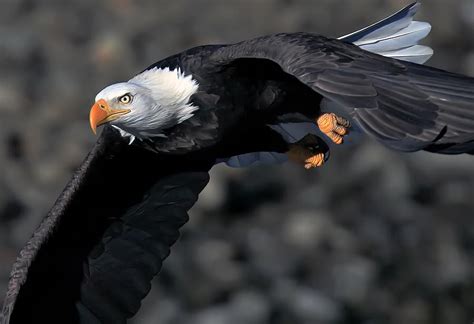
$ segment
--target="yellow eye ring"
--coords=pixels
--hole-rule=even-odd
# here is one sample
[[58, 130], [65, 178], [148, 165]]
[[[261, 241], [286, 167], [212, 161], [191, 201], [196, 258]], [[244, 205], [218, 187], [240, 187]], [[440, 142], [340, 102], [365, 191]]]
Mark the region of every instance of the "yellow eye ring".
[[129, 104], [132, 100], [132, 96], [130, 94], [126, 94], [120, 97], [119, 98], [119, 102], [123, 104]]

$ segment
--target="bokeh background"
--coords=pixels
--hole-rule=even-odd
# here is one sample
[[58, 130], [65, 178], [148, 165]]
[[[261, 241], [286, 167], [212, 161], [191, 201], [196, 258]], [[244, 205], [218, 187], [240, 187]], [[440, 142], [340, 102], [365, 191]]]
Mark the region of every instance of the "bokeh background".
[[[334, 151], [329, 164], [310, 173], [299, 166], [287, 165], [237, 170], [219, 166], [212, 171], [212, 181], [191, 213], [191, 220], [185, 227], [141, 311], [131, 322], [165, 324], [182, 323], [213, 324], [374, 323], [465, 324], [474, 321], [474, 156], [438, 156], [427, 153], [405, 154], [390, 151], [367, 139], [358, 145]], [[140, 0], [74, 1], [0, 0], [0, 302], [6, 287], [10, 268], [21, 246], [25, 243], [96, 139], [88, 127], [88, 111], [96, 93], [110, 83], [127, 79], [160, 58], [199, 44], [233, 42], [263, 34], [287, 31], [310, 31], [336, 37], [363, 27], [394, 12], [410, 2], [394, 0], [313, 0], [174, 1]], [[434, 29], [426, 42], [436, 50], [431, 65], [474, 76], [474, 0], [426, 0], [418, 18], [432, 23]]]

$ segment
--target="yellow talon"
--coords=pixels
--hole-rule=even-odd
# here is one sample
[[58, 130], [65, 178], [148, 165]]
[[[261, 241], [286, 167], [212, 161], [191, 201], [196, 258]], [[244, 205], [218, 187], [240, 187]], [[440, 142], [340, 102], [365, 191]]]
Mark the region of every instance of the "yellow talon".
[[323, 153], [319, 153], [310, 157], [305, 160], [305, 169], [309, 169], [322, 166], [324, 164], [325, 160], [325, 156]]
[[329, 148], [323, 140], [316, 136], [311, 134], [307, 134], [304, 138], [297, 142], [289, 145], [289, 149], [287, 153], [289, 159], [296, 163], [304, 165], [305, 169], [309, 169], [318, 167], [322, 166], [325, 162], [327, 158], [326, 153], [328, 153]]
[[350, 122], [342, 117], [338, 116], [333, 113], [325, 113], [318, 117], [316, 122], [320, 130], [330, 138], [334, 143], [339, 144], [343, 143], [343, 136], [347, 134], [350, 126]]

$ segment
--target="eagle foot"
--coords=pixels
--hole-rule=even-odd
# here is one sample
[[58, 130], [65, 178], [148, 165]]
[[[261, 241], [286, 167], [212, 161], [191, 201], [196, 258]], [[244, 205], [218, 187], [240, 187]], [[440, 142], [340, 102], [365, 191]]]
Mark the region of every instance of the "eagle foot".
[[303, 164], [306, 169], [316, 168], [322, 166], [326, 162], [329, 157], [329, 148], [323, 140], [317, 136], [312, 134], [307, 134], [304, 138], [297, 142], [289, 145], [289, 149], [287, 153], [290, 160], [294, 162], [299, 164]]
[[322, 132], [326, 135], [336, 144], [342, 144], [343, 140], [343, 136], [347, 134], [351, 123], [347, 120], [333, 113], [325, 113], [318, 117], [316, 121], [319, 128]]

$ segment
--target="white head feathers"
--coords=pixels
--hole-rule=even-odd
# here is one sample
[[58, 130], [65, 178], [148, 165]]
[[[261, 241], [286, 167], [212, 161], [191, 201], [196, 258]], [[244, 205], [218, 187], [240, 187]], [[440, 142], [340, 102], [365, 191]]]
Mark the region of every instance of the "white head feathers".
[[95, 100], [104, 99], [112, 109], [120, 105], [118, 98], [126, 94], [130, 94], [132, 99], [128, 105], [130, 112], [109, 123], [120, 130], [122, 136], [130, 137], [130, 144], [136, 138], [142, 139], [149, 137], [163, 136], [162, 130], [180, 123], [193, 116], [193, 114], [198, 108], [190, 103], [190, 98], [198, 89], [198, 85], [191, 75], [186, 76], [179, 68], [172, 70], [168, 68], [161, 69], [155, 67], [139, 74], [127, 82], [116, 83], [105, 88], [97, 94]]

